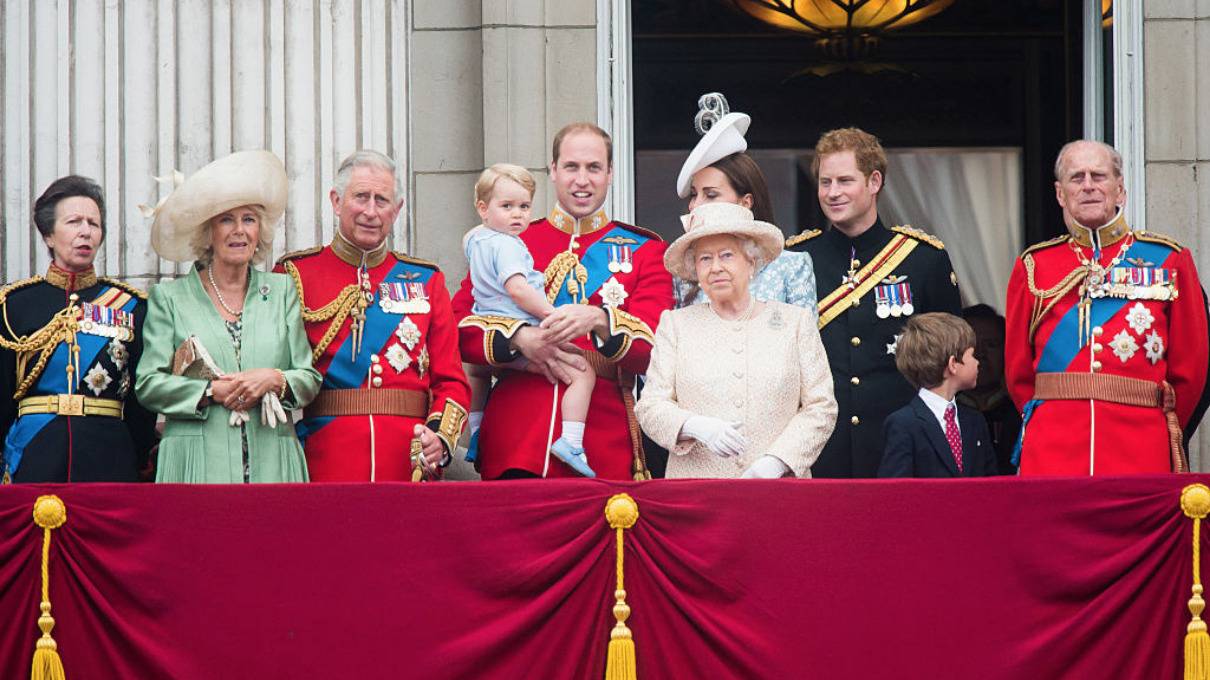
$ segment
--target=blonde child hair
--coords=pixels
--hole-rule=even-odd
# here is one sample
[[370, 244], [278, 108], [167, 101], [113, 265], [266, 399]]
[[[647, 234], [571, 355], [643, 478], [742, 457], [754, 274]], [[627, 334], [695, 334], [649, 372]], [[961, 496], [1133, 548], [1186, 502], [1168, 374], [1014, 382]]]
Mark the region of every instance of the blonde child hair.
[[536, 190], [536, 183], [531, 173], [521, 166], [507, 163], [497, 163], [485, 169], [480, 175], [475, 184], [475, 202], [489, 203], [493, 191], [500, 179], [505, 178], [512, 180], [524, 188], [532, 197]]

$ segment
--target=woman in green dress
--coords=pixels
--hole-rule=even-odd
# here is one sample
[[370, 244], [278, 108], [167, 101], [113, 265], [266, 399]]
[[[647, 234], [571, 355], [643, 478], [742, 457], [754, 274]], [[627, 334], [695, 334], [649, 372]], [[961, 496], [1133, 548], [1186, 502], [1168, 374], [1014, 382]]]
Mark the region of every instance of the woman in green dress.
[[[304, 482], [308, 480], [303, 450], [285, 411], [303, 407], [317, 395], [322, 377], [313, 368], [296, 290], [286, 275], [261, 272], [253, 267], [270, 252], [274, 228], [284, 213], [288, 181], [281, 161], [268, 151], [244, 151], [210, 163], [184, 182], [156, 209], [151, 243], [161, 258], [181, 262], [195, 261], [187, 275], [152, 288], [145, 330], [145, 348], [137, 370], [136, 395], [146, 407], [167, 417], [158, 457], [156, 481], [227, 483], [268, 482]], [[210, 355], [183, 372], [177, 350], [186, 342], [194, 354]]]

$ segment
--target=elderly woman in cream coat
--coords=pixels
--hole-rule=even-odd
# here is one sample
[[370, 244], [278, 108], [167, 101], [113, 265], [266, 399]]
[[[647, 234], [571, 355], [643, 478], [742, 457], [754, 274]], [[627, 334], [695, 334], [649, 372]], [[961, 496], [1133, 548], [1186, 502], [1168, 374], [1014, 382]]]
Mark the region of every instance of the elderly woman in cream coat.
[[[296, 288], [286, 275], [262, 272], [252, 266], [269, 254], [275, 228], [284, 213], [288, 183], [283, 163], [269, 151], [242, 151], [212, 162], [185, 181], [155, 210], [151, 245], [163, 259], [194, 263], [183, 277], [152, 288], [145, 330], [145, 348], [137, 371], [136, 394], [143, 404], [167, 417], [158, 457], [157, 481], [194, 483], [303, 482], [308, 480], [304, 454], [286, 410], [302, 408], [316, 396], [322, 379], [313, 367]], [[173, 354], [187, 341], [210, 355], [210, 369], [181, 372]]]
[[665, 312], [660, 320], [644, 389], [635, 413], [645, 433], [671, 452], [666, 477], [761, 478], [810, 477], [810, 468], [833, 430], [837, 411], [829, 366], [811, 310], [775, 301], [755, 301], [749, 289], [756, 270], [779, 255], [784, 237], [774, 225], [754, 220], [749, 209], [729, 202], [699, 205], [686, 219], [686, 232], [665, 251], [665, 267], [679, 278], [699, 283], [710, 302]]

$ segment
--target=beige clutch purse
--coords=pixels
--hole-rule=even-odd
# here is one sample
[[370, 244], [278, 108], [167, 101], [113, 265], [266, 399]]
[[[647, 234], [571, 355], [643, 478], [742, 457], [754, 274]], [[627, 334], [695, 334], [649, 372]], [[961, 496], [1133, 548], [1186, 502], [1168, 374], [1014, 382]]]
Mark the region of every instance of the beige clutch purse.
[[172, 363], [172, 374], [207, 380], [213, 380], [224, 375], [196, 335], [190, 335], [174, 352]]

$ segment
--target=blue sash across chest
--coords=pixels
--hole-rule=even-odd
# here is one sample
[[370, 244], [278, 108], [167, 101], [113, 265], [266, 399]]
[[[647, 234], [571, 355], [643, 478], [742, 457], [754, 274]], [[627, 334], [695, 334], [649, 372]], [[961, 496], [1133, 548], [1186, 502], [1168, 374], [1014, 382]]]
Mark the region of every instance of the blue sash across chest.
[[[580, 258], [581, 264], [587, 269], [587, 280], [583, 288], [583, 298], [588, 299], [613, 275], [608, 269], [610, 245], [609, 239], [624, 238], [634, 242], [630, 246], [632, 252], [637, 252], [650, 238], [618, 226], [614, 226], [609, 232], [588, 247]], [[554, 306], [572, 303], [573, 299], [564, 283], [554, 301]]]
[[[16, 473], [25, 449], [37, 434], [58, 416], [54, 414], [32, 414], [17, 418], [7, 434], [4, 444], [4, 461], [10, 473]], [[27, 394], [32, 395], [68, 394], [66, 368], [70, 357], [66, 344], [59, 342], [38, 379]], [[80, 352], [80, 371], [86, 373], [111, 338], [78, 332], [76, 338]], [[132, 314], [139, 300], [132, 296], [120, 310]], [[104, 286], [94, 299], [99, 299], [112, 287]], [[73, 386], [73, 392], [78, 392]]]

